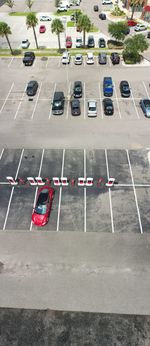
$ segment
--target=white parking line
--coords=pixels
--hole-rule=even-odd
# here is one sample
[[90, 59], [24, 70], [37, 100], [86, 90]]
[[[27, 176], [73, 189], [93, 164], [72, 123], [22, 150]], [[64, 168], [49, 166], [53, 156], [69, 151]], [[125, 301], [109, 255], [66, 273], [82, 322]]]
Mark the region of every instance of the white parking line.
[[31, 117], [31, 120], [33, 120], [34, 115], [37, 105], [40, 93], [42, 85], [42, 82], [41, 82], [37, 96], [34, 107]]
[[4, 152], [4, 148], [3, 148], [0, 154], [0, 160], [1, 160]]
[[69, 115], [70, 101], [70, 97], [71, 87], [71, 83], [70, 81], [68, 88], [67, 102], [67, 106], [66, 119], [68, 119]]
[[150, 97], [145, 84], [143, 80], [143, 85], [146, 92], [148, 98], [150, 98]]
[[52, 104], [54, 96], [54, 94], [56, 90], [56, 84], [55, 82], [54, 87], [53, 95], [50, 106], [50, 110], [48, 119], [50, 119], [52, 115]]
[[[57, 222], [57, 226], [56, 230], [58, 233], [59, 229], [60, 215], [61, 200], [62, 194], [62, 188], [60, 185], [59, 198], [58, 209]], [[64, 167], [65, 152], [65, 149], [63, 149], [62, 163], [61, 176], [62, 177], [63, 177]]]
[[14, 119], [15, 120], [18, 114], [21, 104], [22, 104], [24, 95], [26, 90], [26, 85], [22, 95], [21, 100], [22, 101], [20, 101], [15, 114]]
[[[11, 192], [8, 205], [6, 214], [4, 223], [3, 228], [4, 231], [5, 229], [9, 213], [11, 202], [14, 190], [14, 186], [13, 185]], [[24, 149], [22, 149], [22, 150], [19, 162], [16, 173], [15, 178], [16, 181], [18, 175], [22, 159], [24, 151]]]
[[[86, 227], [87, 229], [86, 224], [86, 187], [84, 187], [84, 232], [86, 232]], [[84, 178], [86, 178], [86, 149], [84, 149]]]
[[102, 120], [104, 117], [104, 115], [102, 101], [102, 95], [101, 91], [100, 82], [98, 84], [100, 99], [99, 97], [100, 102], [101, 112]]
[[[110, 209], [111, 219], [112, 233], [114, 233], [114, 227], [113, 214], [112, 205], [111, 194], [111, 190], [109, 187], [109, 197]], [[107, 175], [107, 179], [111, 178], [110, 177], [109, 173], [108, 160], [107, 153], [107, 149], [105, 149], [105, 155], [106, 163]]]
[[59, 61], [58, 59], [58, 67], [60, 67], [61, 63], [61, 56]]
[[7, 101], [12, 90], [14, 86], [14, 82], [13, 82], [9, 91], [2, 106], [0, 110], [0, 114], [1, 113]]
[[85, 88], [85, 81], [83, 85], [84, 93], [84, 119], [86, 119], [86, 98], [85, 91], [86, 93]]
[[126, 150], [127, 156], [127, 158], [129, 166], [131, 177], [133, 188], [135, 200], [137, 210], [138, 218], [140, 227], [140, 231], [142, 235], [143, 234], [143, 230], [141, 220], [140, 213], [138, 205], [137, 197], [136, 192], [134, 181], [132, 170], [130, 159], [128, 150]]
[[119, 114], [120, 120], [121, 118], [121, 114], [118, 100], [117, 95], [115, 83], [113, 81], [114, 86], [114, 90], [116, 98], [116, 102], [118, 107]]
[[[40, 177], [42, 168], [43, 161], [45, 149], [43, 149], [42, 152], [40, 164], [38, 175], [38, 177]], [[33, 207], [34, 208], [36, 201], [38, 189], [38, 185], [36, 188], [34, 200]], [[31, 219], [30, 228], [30, 232], [32, 229], [32, 221]]]
[[131, 91], [131, 95], [134, 106], [138, 119], [140, 119], [140, 118], [137, 108], [135, 104], [135, 101], [133, 95], [132, 88]]
[[8, 68], [9, 68], [14, 59], [14, 58], [13, 56], [10, 62], [9, 61]]
[[112, 62], [111, 61], [110, 56], [108, 56], [109, 66], [111, 67], [112, 66]]
[[47, 61], [45, 67], [46, 68], [47, 68], [49, 60], [49, 57], [47, 57]]

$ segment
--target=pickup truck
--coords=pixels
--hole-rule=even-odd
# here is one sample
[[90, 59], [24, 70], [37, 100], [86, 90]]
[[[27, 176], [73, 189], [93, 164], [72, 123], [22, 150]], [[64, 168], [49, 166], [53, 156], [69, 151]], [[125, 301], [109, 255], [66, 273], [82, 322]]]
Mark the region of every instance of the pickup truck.
[[26, 52], [24, 53], [23, 62], [25, 66], [31, 66], [33, 64], [35, 57], [35, 56], [34, 52]]

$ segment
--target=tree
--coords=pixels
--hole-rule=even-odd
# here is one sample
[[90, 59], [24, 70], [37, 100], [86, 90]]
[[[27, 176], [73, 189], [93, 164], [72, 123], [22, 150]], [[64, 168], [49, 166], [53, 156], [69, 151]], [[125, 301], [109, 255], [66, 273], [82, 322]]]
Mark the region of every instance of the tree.
[[119, 41], [121, 40], [123, 41], [126, 35], [127, 27], [126, 23], [124, 23], [120, 21], [116, 23], [110, 23], [108, 26], [108, 30], [112, 37], [113, 37], [117, 40]]
[[123, 56], [125, 60], [128, 59], [134, 62], [135, 63], [141, 60], [141, 58], [140, 53], [141, 53], [149, 48], [149, 45], [144, 35], [142, 34], [137, 34], [139, 35], [134, 35], [134, 36], [125, 40], [124, 45]]
[[131, 18], [129, 19], [133, 19], [134, 13], [137, 6], [143, 5], [144, 1], [142, 0], [131, 0], [130, 3], [131, 9], [132, 7]]
[[7, 23], [3, 22], [0, 22], [0, 36], [3, 37], [5, 36], [11, 52], [12, 55], [13, 53], [13, 52], [12, 48], [10, 44], [10, 42], [8, 38], [9, 37], [7, 36], [11, 34], [11, 30]]
[[61, 51], [60, 36], [60, 32], [61, 34], [64, 30], [64, 27], [62, 22], [61, 20], [56, 18], [56, 19], [53, 20], [51, 25], [51, 29], [52, 33], [55, 33], [57, 35], [58, 39], [59, 52], [60, 51]]
[[82, 32], [83, 30], [83, 45], [85, 49], [85, 36], [86, 32], [89, 32], [92, 26], [92, 24], [88, 16], [83, 14], [83, 15], [81, 14], [78, 19], [77, 26]]
[[13, 7], [15, 4], [13, 0], [6, 0], [5, 3], [11, 10], [12, 12]]
[[35, 28], [38, 23], [38, 20], [36, 16], [33, 12], [29, 13], [28, 13], [26, 18], [26, 22], [27, 28], [32, 28], [33, 30], [35, 41], [37, 50], [38, 48], [38, 44], [36, 35]]
[[31, 11], [32, 6], [34, 2], [35, 1], [30, 0], [26, 0], [26, 4], [30, 11]]

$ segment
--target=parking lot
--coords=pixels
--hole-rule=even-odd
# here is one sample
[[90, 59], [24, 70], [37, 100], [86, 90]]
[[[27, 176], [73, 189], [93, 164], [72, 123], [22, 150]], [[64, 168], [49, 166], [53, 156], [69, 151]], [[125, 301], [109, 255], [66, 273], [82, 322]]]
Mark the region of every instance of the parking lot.
[[[11, 186], [6, 178], [7, 176], [11, 176], [15, 178], [21, 178], [41, 176], [42, 178], [49, 177], [52, 181], [52, 177], [67, 177], [69, 181], [75, 178], [75, 186], [68, 185], [58, 187], [54, 186], [55, 194], [49, 221], [43, 230], [52, 231], [102, 232], [135, 232], [139, 233], [148, 232], [150, 228], [149, 211], [150, 185], [149, 176], [149, 167], [150, 153], [149, 149], [143, 150], [77, 150], [66, 149], [61, 150], [55, 149], [51, 150], [45, 149], [41, 150], [23, 149], [2, 149], [0, 157], [0, 203], [1, 207], [0, 214], [0, 229], [5, 230], [33, 230], [38, 229], [31, 222], [31, 218], [32, 210], [36, 200], [38, 186], [23, 185]], [[78, 177], [93, 177], [94, 181], [93, 186], [87, 187], [82, 187], [77, 185]], [[115, 177], [117, 184], [110, 188], [98, 183], [99, 179], [103, 178], [105, 182], [110, 177]]]
[[[73, 56], [70, 66], [62, 66], [61, 58], [49, 58], [36, 58], [32, 67], [25, 67], [22, 62], [22, 59], [14, 58], [0, 58], [0, 69], [4, 71], [7, 70], [9, 77], [5, 83], [4, 87], [0, 91], [0, 119], [13, 121], [17, 120], [29, 120], [33, 121], [44, 120], [62, 119], [75, 121], [71, 114], [70, 107], [70, 100], [73, 90], [73, 85], [75, 80], [81, 80], [83, 84], [83, 96], [80, 101], [81, 103], [81, 116], [76, 119], [77, 122], [83, 119], [87, 120], [87, 101], [94, 98], [97, 102], [97, 120], [108, 118], [104, 115], [102, 102], [103, 98], [103, 76], [114, 74], [116, 78], [116, 72], [118, 71], [118, 66], [113, 67], [109, 59], [106, 67], [98, 65], [97, 59], [95, 56], [95, 64], [92, 66], [87, 66], [85, 60], [82, 66], [74, 66]], [[139, 104], [140, 98], [149, 98], [150, 93], [149, 82], [148, 80], [143, 80], [139, 83], [133, 80], [129, 81], [131, 89], [131, 97], [126, 99], [120, 96], [119, 81], [113, 78], [114, 91], [112, 99], [114, 104], [114, 112], [113, 119], [125, 119], [129, 120], [133, 119], [137, 120], [144, 117]], [[63, 116], [58, 117], [52, 115], [52, 107], [51, 105], [55, 91], [63, 91], [65, 96], [65, 107]], [[25, 92], [27, 84], [30, 79], [37, 79], [39, 86], [36, 96], [29, 98]], [[52, 66], [54, 71], [56, 70], [59, 77], [56, 81], [51, 81], [52, 78], [48, 78], [48, 73], [51, 73]], [[119, 70], [123, 70], [125, 80], [126, 72], [125, 68], [123, 65]], [[88, 70], [91, 75], [93, 73], [92, 80], [88, 78]], [[11, 72], [13, 76], [10, 80]], [[17, 75], [14, 73], [17, 69]], [[108, 72], [106, 73], [106, 68]], [[18, 74], [20, 75], [18, 79]]]

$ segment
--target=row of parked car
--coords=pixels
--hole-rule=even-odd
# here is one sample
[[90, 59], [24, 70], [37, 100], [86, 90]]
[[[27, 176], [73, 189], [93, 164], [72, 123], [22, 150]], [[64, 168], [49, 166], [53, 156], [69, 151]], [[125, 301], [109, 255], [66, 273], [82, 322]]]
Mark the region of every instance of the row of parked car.
[[[63, 52], [62, 58], [61, 60], [63, 65], [69, 64], [71, 60], [71, 57], [68, 51], [64, 51], [66, 52]], [[118, 64], [119, 64], [120, 61], [120, 57], [118, 53], [116, 52], [114, 52], [110, 54], [110, 58], [112, 62], [113, 65]], [[107, 54], [104, 52], [102, 52], [98, 54], [98, 63], [103, 65], [107, 63]], [[92, 52], [87, 52], [86, 59], [86, 64], [90, 65], [94, 64], [94, 56]], [[74, 62], [75, 65], [82, 65], [83, 61], [83, 55], [79, 53], [75, 55]]]

